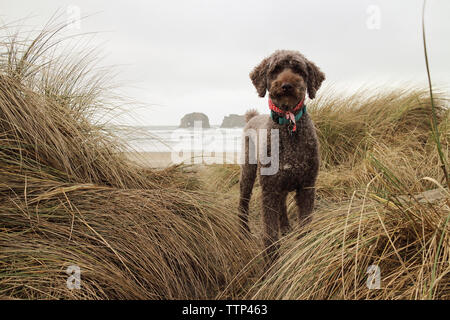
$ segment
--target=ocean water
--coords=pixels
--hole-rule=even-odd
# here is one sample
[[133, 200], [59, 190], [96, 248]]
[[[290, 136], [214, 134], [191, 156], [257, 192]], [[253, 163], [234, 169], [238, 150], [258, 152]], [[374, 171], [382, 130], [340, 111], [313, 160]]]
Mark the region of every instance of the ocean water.
[[240, 153], [243, 128], [234, 128], [228, 129], [217, 127], [212, 127], [208, 129], [204, 129], [200, 127], [183, 129], [173, 126], [141, 126], [137, 127], [128, 127], [124, 130], [118, 130], [118, 134], [128, 142], [131, 151], [148, 152], [229, 152]]

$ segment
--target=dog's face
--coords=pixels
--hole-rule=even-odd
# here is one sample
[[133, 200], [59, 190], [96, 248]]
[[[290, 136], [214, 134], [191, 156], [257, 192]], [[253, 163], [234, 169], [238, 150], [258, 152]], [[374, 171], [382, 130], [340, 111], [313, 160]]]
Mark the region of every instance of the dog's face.
[[269, 97], [276, 106], [285, 110], [292, 110], [306, 95], [306, 91], [312, 100], [315, 96], [316, 92], [325, 78], [325, 76], [314, 63], [306, 59], [303, 55], [296, 51], [281, 50], [276, 52], [264, 60], [250, 73], [250, 77], [257, 90], [260, 97], [264, 97], [267, 90], [269, 93]]
[[267, 80], [267, 87], [270, 98], [275, 105], [283, 110], [290, 111], [301, 101], [305, 98], [307, 87], [306, 82], [298, 69], [291, 67], [276, 66], [268, 75]]

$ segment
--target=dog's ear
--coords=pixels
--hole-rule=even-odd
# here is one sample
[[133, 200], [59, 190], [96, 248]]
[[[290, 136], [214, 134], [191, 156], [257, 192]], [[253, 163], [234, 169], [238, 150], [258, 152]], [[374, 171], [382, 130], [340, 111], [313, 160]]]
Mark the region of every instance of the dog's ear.
[[269, 64], [269, 58], [264, 58], [258, 66], [256, 66], [250, 74], [250, 78], [253, 84], [257, 90], [258, 94], [260, 97], [264, 97], [266, 93], [267, 87], [267, 81], [266, 77]]
[[325, 75], [314, 63], [310, 61], [306, 61], [308, 74], [307, 81], [307, 85], [308, 95], [310, 99], [314, 99], [316, 94], [316, 91], [320, 88], [321, 84], [325, 79]]

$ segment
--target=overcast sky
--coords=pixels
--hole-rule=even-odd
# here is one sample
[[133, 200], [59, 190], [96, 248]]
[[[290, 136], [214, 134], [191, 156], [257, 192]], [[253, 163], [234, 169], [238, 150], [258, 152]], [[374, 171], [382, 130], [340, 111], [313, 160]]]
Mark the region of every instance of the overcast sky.
[[[224, 116], [233, 113], [243, 114], [248, 108], [256, 108], [262, 112], [267, 112], [267, 101], [258, 97], [248, 75], [252, 68], [276, 49], [298, 49], [325, 72], [327, 79], [324, 84], [352, 88], [361, 84], [381, 83], [387, 85], [401, 81], [425, 83], [426, 77], [421, 34], [421, 0], [357, 0], [271, 1], [261, 0], [249, 1], [217, 0], [203, 1], [94, 1], [46, 1], [0, 0], [0, 19], [6, 22], [28, 17], [27, 25], [41, 26], [58, 10], [69, 18], [77, 15], [78, 9], [81, 16], [93, 15], [80, 21], [78, 32], [99, 32], [91, 42], [93, 46], [100, 45], [106, 56], [102, 64], [119, 66], [118, 82], [126, 85], [123, 90], [128, 95], [149, 105], [145, 108], [130, 108], [131, 113], [140, 123], [149, 125], [178, 124], [181, 117], [188, 112], [203, 112], [208, 115], [212, 124], [220, 124]], [[427, 39], [433, 80], [438, 84], [447, 87], [450, 83], [450, 0], [428, 0], [426, 16]]]

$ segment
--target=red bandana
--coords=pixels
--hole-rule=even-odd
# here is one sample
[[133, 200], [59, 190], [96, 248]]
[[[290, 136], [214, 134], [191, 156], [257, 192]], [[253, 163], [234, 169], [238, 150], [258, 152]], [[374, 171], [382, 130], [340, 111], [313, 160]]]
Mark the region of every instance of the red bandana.
[[292, 111], [286, 111], [282, 110], [274, 105], [271, 99], [270, 98], [268, 100], [269, 104], [269, 108], [273, 111], [284, 116], [287, 120], [290, 120], [293, 124], [294, 125], [292, 131], [295, 132], [296, 130], [296, 121], [294, 113], [301, 109], [303, 105], [304, 99], [301, 100]]

